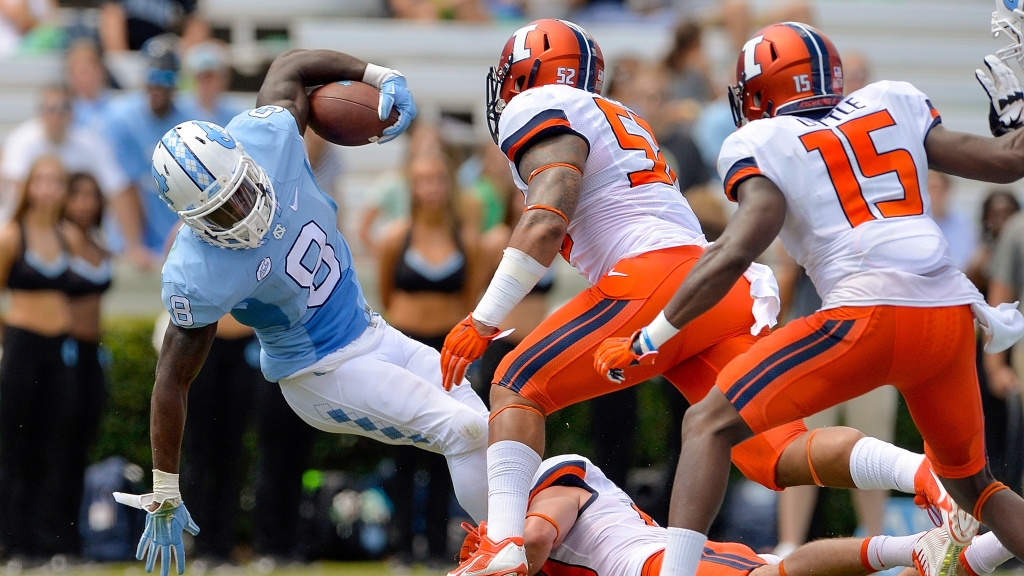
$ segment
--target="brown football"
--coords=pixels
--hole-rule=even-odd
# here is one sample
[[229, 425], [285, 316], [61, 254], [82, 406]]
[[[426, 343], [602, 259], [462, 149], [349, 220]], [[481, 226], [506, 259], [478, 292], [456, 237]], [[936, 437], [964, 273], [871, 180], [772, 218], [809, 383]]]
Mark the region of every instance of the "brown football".
[[377, 111], [380, 92], [375, 88], [362, 82], [342, 81], [321, 86], [309, 94], [310, 113], [309, 118], [309, 126], [325, 140], [341, 146], [359, 146], [375, 142], [382, 136], [383, 130], [395, 123], [399, 114], [394, 106], [387, 120], [380, 122]]

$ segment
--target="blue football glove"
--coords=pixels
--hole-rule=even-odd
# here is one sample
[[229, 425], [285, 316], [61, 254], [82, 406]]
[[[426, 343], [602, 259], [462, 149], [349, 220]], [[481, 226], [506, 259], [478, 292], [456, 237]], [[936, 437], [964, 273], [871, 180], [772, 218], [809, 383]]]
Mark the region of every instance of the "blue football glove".
[[391, 71], [381, 83], [380, 96], [378, 109], [379, 119], [384, 122], [389, 116], [393, 106], [399, 110], [399, 117], [395, 123], [383, 131], [383, 137], [378, 140], [377, 144], [382, 144], [392, 140], [406, 130], [417, 114], [417, 108], [407, 87], [406, 80], [401, 74]]
[[195, 524], [183, 503], [176, 504], [166, 500], [155, 511], [149, 512], [148, 507], [153, 501], [153, 494], [133, 495], [114, 492], [114, 497], [117, 502], [137, 508], [147, 510], [145, 529], [138, 545], [136, 559], [146, 561], [146, 572], [153, 572], [158, 552], [161, 559], [161, 576], [168, 576], [172, 549], [174, 554], [177, 574], [182, 575], [185, 569], [185, 558], [182, 534], [185, 530], [194, 536], [199, 534], [199, 527]]

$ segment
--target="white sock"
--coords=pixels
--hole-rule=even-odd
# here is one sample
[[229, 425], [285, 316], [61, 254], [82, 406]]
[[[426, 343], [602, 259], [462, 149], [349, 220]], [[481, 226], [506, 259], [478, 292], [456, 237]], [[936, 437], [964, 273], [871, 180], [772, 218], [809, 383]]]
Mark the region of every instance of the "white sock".
[[488, 506], [488, 519], [487, 534], [492, 540], [497, 541], [514, 536], [523, 537], [527, 505], [533, 477], [539, 468], [542, 459], [531, 447], [519, 442], [506, 440], [494, 443], [487, 450]]
[[963, 554], [971, 570], [980, 575], [987, 574], [994, 571], [1002, 564], [1013, 558], [1013, 554], [1000, 543], [994, 533], [990, 532], [975, 538], [970, 546], [964, 550]]
[[882, 489], [914, 494], [914, 477], [924, 458], [924, 455], [916, 454], [874, 438], [866, 437], [858, 441], [851, 452], [850, 463], [851, 476], [856, 486], [861, 489], [868, 490]]
[[868, 562], [873, 570], [880, 571], [895, 567], [913, 566], [913, 549], [924, 533], [899, 537], [889, 536], [876, 536], [871, 538], [868, 543], [867, 556]]
[[698, 532], [679, 528], [669, 527], [668, 532], [667, 544], [660, 576], [694, 576], [703, 553], [704, 547], [707, 541], [707, 536]]

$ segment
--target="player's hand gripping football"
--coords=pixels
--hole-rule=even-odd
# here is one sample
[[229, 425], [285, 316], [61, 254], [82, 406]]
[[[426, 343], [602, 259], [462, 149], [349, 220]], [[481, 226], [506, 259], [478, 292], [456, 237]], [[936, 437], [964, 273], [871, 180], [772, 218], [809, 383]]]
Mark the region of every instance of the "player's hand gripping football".
[[479, 333], [473, 323], [472, 316], [468, 316], [464, 320], [454, 327], [445, 338], [441, 354], [442, 383], [446, 391], [450, 391], [453, 385], [457, 386], [461, 384], [467, 368], [472, 362], [482, 356], [490, 342], [510, 334], [514, 330], [497, 331], [493, 334], [485, 336]]
[[656, 358], [657, 350], [644, 353], [640, 348], [638, 339], [641, 335], [641, 330], [637, 330], [629, 337], [608, 338], [601, 343], [595, 353], [594, 365], [596, 370], [610, 380], [622, 384], [625, 380], [624, 369], [632, 366], [653, 364]]
[[1013, 71], [996, 56], [989, 55], [984, 58], [985, 66], [989, 69], [989, 74], [980, 69], [976, 69], [976, 77], [989, 96], [990, 102], [989, 123], [992, 134], [997, 137], [1024, 126], [1024, 94], [1019, 81]]
[[145, 529], [138, 545], [136, 559], [146, 561], [146, 572], [152, 572], [155, 566], [156, 559], [158, 552], [161, 560], [161, 576], [168, 576], [172, 552], [175, 559], [177, 574], [182, 575], [185, 569], [185, 559], [183, 537], [183, 532], [187, 531], [194, 536], [198, 535], [199, 527], [195, 524], [185, 506], [179, 499], [175, 501], [165, 500], [154, 510], [150, 510], [154, 502], [152, 493], [137, 495], [115, 492], [114, 497], [117, 502], [147, 511]]
[[382, 131], [383, 137], [378, 140], [378, 144], [382, 144], [395, 138], [406, 130], [417, 114], [417, 109], [406, 83], [406, 78], [396, 71], [392, 70], [384, 75], [380, 87], [380, 98], [378, 108], [379, 120], [384, 121], [389, 117], [393, 105], [400, 112], [396, 123]]

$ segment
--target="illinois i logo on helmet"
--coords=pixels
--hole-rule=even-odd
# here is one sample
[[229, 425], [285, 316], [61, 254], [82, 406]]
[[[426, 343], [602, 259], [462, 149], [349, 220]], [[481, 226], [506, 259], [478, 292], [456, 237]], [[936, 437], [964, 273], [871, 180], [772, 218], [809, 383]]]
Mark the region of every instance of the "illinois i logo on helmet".
[[489, 131], [494, 141], [498, 143], [498, 124], [502, 111], [513, 97], [531, 88], [551, 84], [567, 85], [600, 95], [604, 79], [603, 69], [604, 63], [601, 49], [589, 34], [581, 27], [571, 22], [553, 19], [542, 19], [518, 29], [506, 43], [497, 66], [490, 69], [487, 78], [487, 119]]
[[741, 126], [749, 121], [797, 112], [807, 112], [830, 109], [842, 101], [844, 86], [841, 61], [837, 50], [830, 40], [814, 28], [798, 22], [787, 22], [766, 27], [745, 44], [737, 62], [737, 84], [729, 89], [730, 103], [736, 125]]

